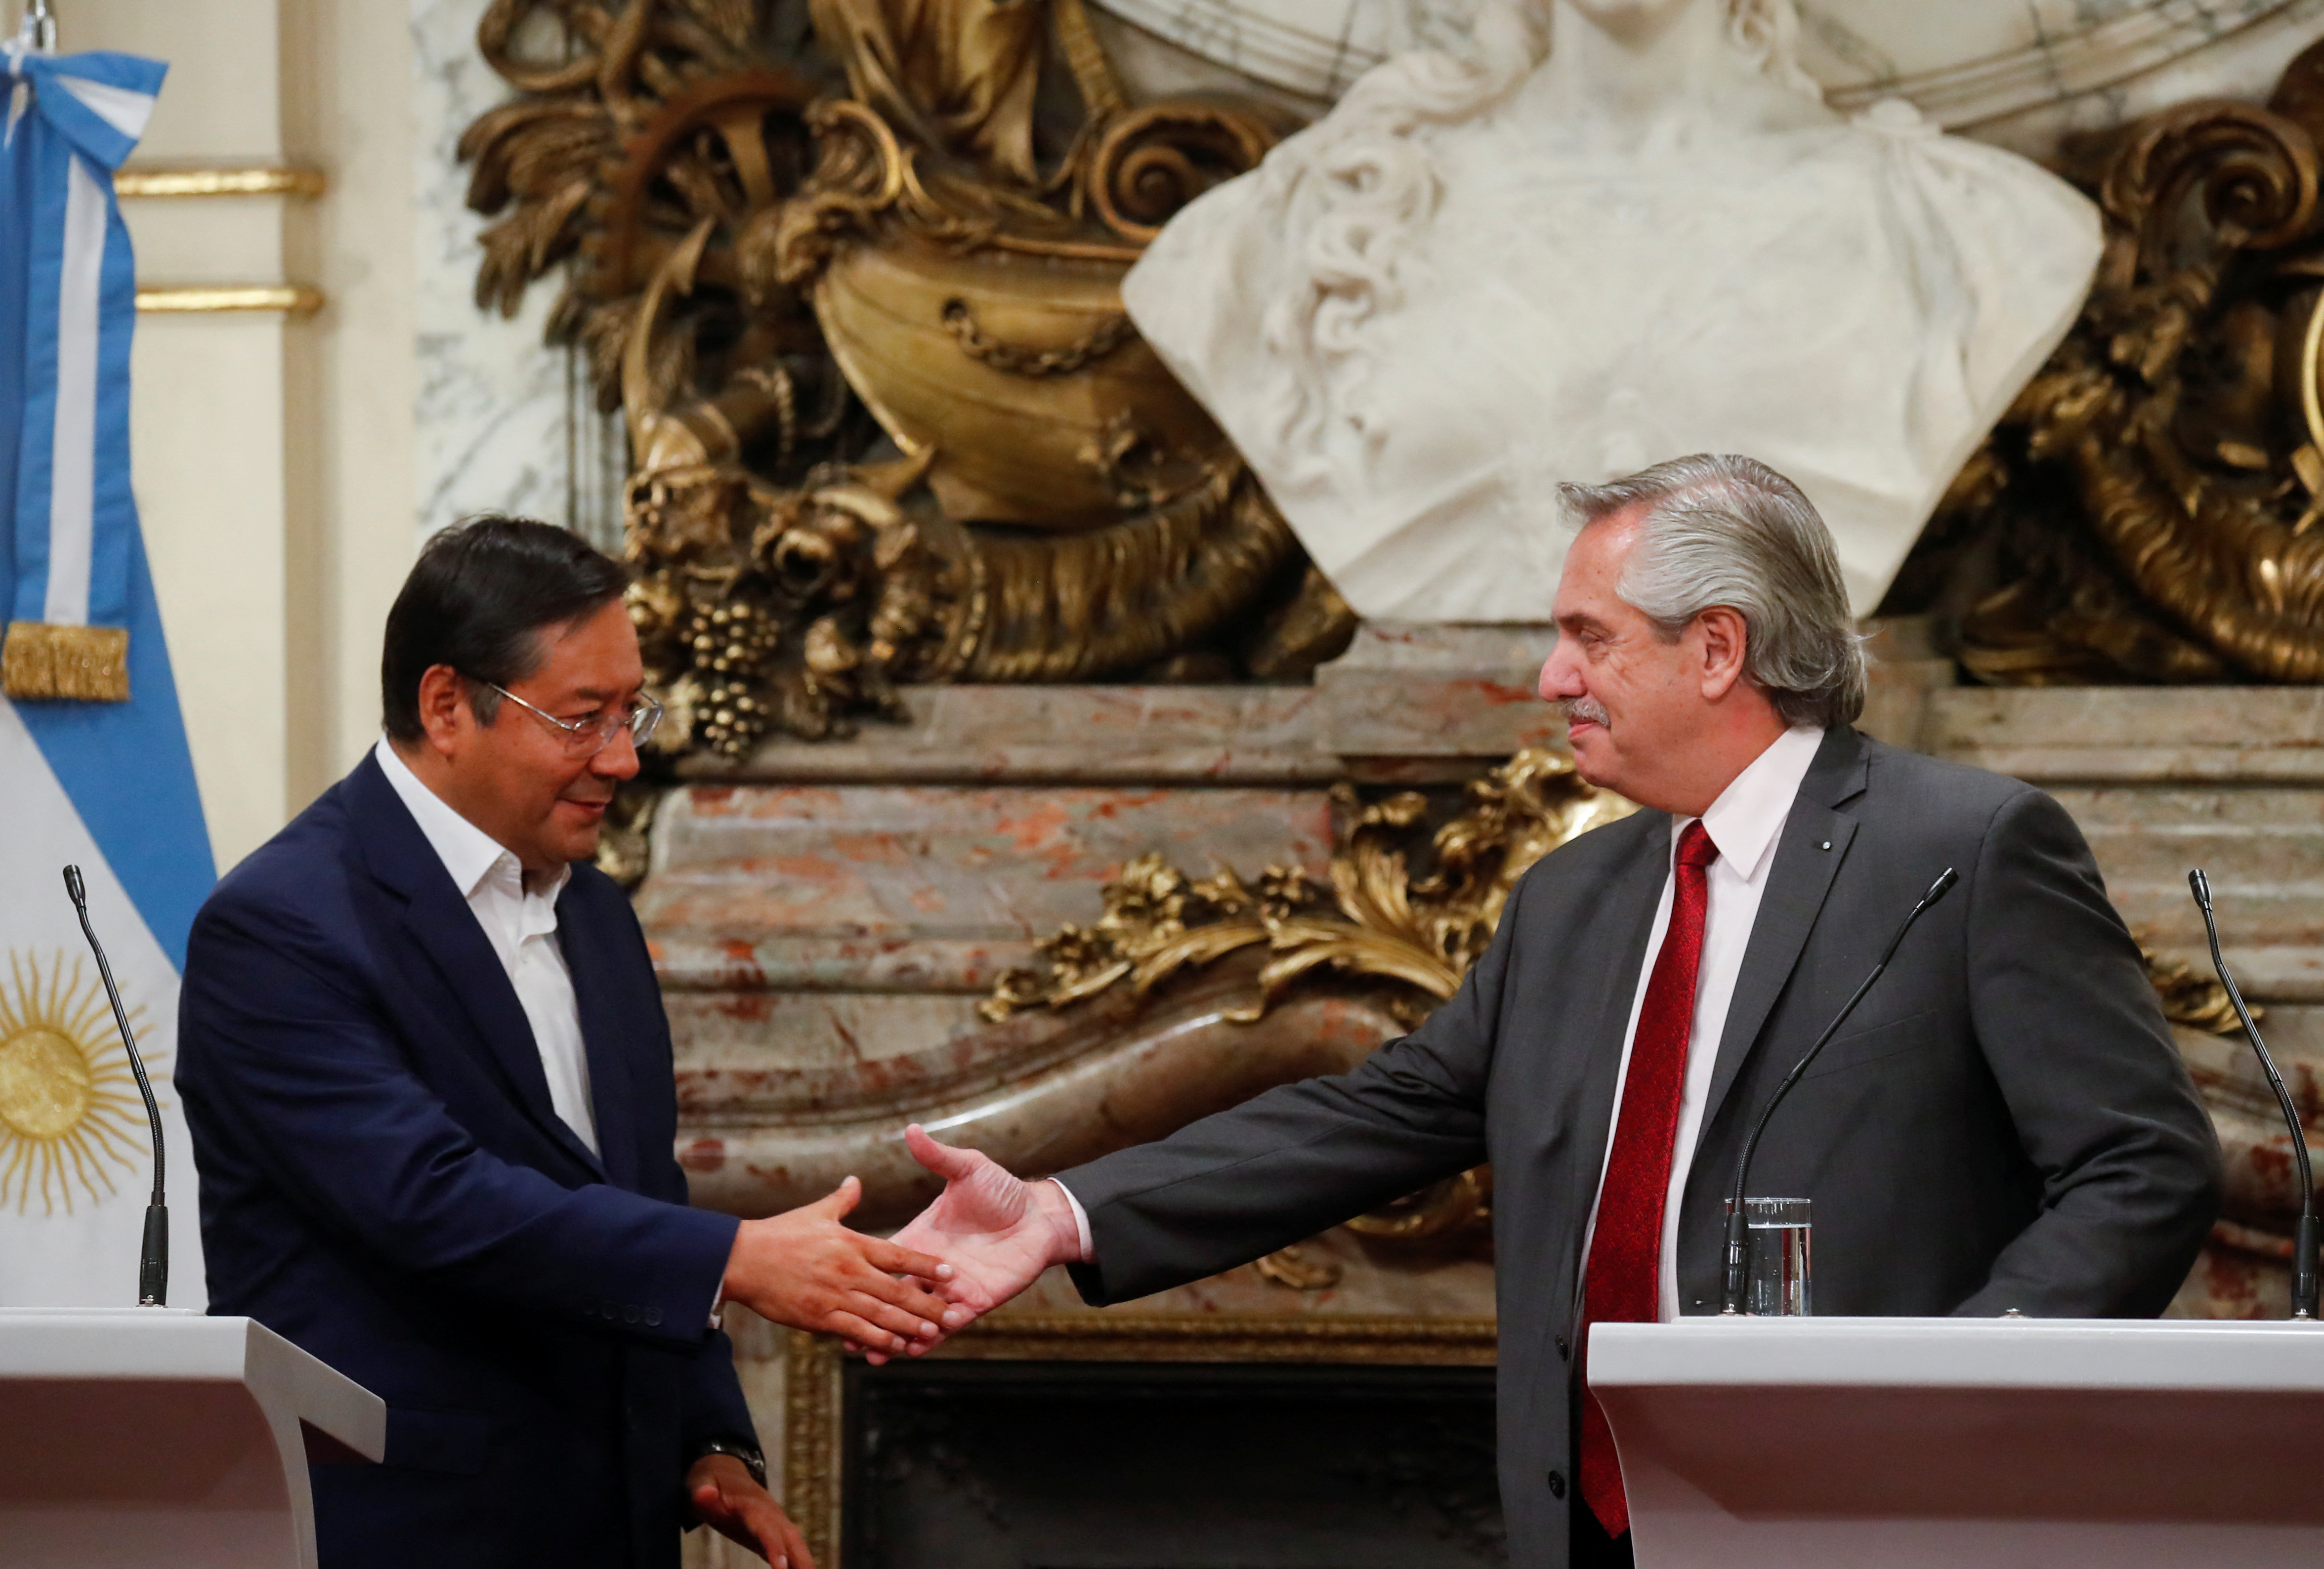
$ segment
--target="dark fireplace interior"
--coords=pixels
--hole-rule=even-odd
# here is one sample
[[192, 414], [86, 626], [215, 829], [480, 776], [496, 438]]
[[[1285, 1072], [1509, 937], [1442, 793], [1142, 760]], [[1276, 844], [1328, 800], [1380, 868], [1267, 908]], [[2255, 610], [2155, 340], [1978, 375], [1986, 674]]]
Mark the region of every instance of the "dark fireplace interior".
[[1491, 1369], [1215, 1364], [949, 1362], [848, 1366], [844, 1410], [847, 1463], [844, 1533], [845, 1569], [1478, 1569], [1508, 1562], [1495, 1479]]

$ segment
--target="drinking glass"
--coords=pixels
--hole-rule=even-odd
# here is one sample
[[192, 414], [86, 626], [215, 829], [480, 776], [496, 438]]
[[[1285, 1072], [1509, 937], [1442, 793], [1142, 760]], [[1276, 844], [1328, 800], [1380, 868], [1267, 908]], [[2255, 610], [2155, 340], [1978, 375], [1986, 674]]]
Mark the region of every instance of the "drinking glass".
[[1808, 1316], [1812, 1314], [1812, 1233], [1811, 1201], [1805, 1198], [1751, 1197], [1744, 1200], [1748, 1242], [1748, 1268], [1743, 1311], [1751, 1316]]

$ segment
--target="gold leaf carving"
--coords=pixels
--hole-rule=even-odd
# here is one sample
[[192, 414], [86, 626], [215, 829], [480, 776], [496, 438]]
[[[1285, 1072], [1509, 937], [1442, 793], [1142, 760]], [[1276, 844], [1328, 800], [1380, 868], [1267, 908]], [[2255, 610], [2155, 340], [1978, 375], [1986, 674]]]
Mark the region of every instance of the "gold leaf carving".
[[[815, 42], [786, 46], [753, 0], [493, 0], [478, 30], [483, 57], [520, 95], [476, 120], [461, 140], [473, 206], [494, 219], [483, 236], [477, 300], [512, 315], [533, 282], [563, 271], [549, 334], [584, 353], [603, 408], [625, 412], [633, 451], [624, 522], [638, 616], [672, 749], [734, 758], [771, 736], [842, 736], [861, 718], [897, 717], [899, 681], [1036, 682], [1204, 670], [1296, 676], [1343, 643], [1353, 618], [1297, 572], [1298, 546], [1213, 423], [1141, 341], [1122, 309], [1116, 285], [1159, 221], [1210, 185], [1254, 167], [1280, 128], [1230, 105], [1127, 102], [1080, 0], [812, 0]], [[1048, 62], [1062, 64], [1082, 99], [1079, 123], [1061, 144], [1034, 124], [1034, 91]]]
[[1489, 941], [1516, 880], [1548, 852], [1592, 828], [1629, 813], [1631, 803], [1581, 782], [1565, 756], [1536, 749], [1521, 752], [1468, 789], [1466, 810], [1429, 839], [1435, 869], [1416, 880], [1409, 871], [1406, 841], [1425, 815], [1426, 798], [1408, 792], [1367, 805], [1344, 784], [1333, 791], [1342, 827], [1328, 889], [1296, 869], [1270, 867], [1248, 885], [1231, 867], [1202, 880], [1190, 878], [1157, 854], [1135, 858], [1103, 892], [1105, 913], [1093, 927], [1067, 926], [1040, 946], [1040, 966], [1006, 976], [980, 1009], [992, 1022], [1028, 1006], [1065, 1007], [1126, 981], [1142, 995], [1179, 972], [1257, 944], [1269, 950], [1253, 1002], [1231, 1016], [1255, 1021], [1304, 978], [1321, 971], [1385, 980], [1409, 989], [1423, 1006], [1449, 998]]

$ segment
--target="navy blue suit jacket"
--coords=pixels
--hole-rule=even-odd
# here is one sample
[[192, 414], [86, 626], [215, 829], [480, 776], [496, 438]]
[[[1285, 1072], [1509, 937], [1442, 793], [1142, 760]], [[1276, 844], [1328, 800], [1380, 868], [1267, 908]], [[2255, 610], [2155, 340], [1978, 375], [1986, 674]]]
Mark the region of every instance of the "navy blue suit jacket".
[[754, 1441], [726, 1341], [706, 1323], [738, 1223], [692, 1208], [673, 1154], [676, 1107], [668, 1025], [642, 935], [621, 890], [592, 867], [577, 865], [558, 902], [558, 936], [579, 1001], [601, 1153], [594, 1156], [554, 1113], [534, 1038], [512, 984], [448, 873], [374, 760], [369, 758], [220, 883], [195, 922], [184, 972], [177, 1080], [196, 1147], [210, 1312], [252, 1316], [383, 1397], [389, 1408], [386, 1463], [316, 1468], [317, 1525], [324, 1566], [674, 1566], [684, 1509], [682, 1474], [696, 1444], [714, 1436]]

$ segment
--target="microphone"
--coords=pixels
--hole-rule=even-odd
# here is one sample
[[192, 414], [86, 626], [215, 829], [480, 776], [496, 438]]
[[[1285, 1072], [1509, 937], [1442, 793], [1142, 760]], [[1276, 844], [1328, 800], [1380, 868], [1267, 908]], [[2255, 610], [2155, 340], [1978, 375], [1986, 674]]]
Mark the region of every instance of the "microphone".
[[1771, 1096], [1745, 1142], [1736, 1172], [1725, 1236], [1725, 1273], [1721, 1316], [1740, 1316], [1748, 1269], [1748, 1219], [1744, 1206], [1749, 1167], [1757, 1144], [1775, 1109], [1880, 977], [1914, 923], [1958, 883], [1956, 870], [1950, 867], [1944, 869], [1909, 913], [1866, 978]]
[[94, 953], [111, 1008], [146, 1110], [153, 1149], [153, 1189], [144, 1218], [139, 1272], [139, 1306], [166, 1306], [169, 1243], [163, 1132], [159, 1110], [120, 996], [105, 953], [91, 923], [82, 874], [76, 864], [63, 867], [63, 878], [88, 943]]
[[2205, 922], [2212, 961], [2235, 1011], [2275, 1095], [2289, 1130], [2301, 1197], [2301, 1208], [2295, 1234], [2292, 1317], [2297, 1321], [2319, 1318], [2318, 1227], [2313, 1181], [2305, 1131], [2297, 1109], [2221, 952], [2208, 878], [2200, 867], [2189, 871], [2189, 884]]

